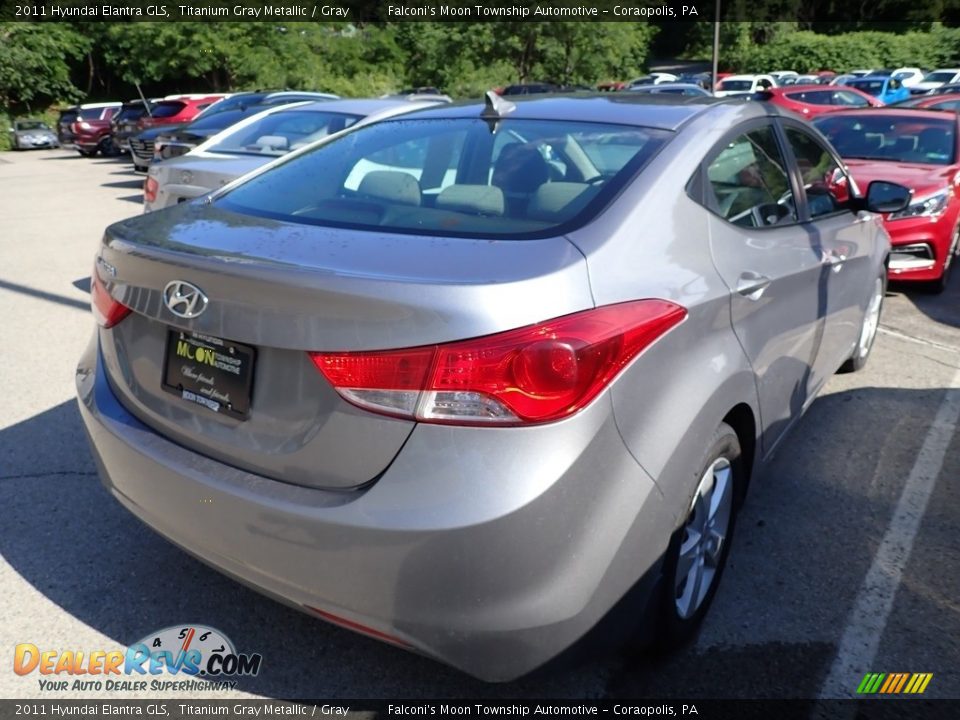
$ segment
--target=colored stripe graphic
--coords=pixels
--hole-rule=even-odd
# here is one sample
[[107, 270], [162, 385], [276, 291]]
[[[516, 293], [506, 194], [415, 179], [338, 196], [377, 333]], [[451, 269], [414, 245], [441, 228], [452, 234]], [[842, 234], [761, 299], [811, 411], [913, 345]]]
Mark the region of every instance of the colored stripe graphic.
[[856, 691], [857, 694], [923, 694], [933, 677], [933, 673], [867, 673], [863, 678]]

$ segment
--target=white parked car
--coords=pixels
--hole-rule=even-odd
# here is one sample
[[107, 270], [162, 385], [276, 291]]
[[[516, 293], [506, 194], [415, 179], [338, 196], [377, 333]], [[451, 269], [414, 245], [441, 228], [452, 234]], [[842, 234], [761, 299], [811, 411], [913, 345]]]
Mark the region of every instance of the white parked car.
[[870, 75], [874, 73], [876, 69], [856, 69], [851, 71], [847, 74], [857, 77], [864, 77]]
[[735, 75], [729, 76], [720, 81], [714, 93], [716, 97], [741, 96], [749, 95], [777, 86], [776, 80], [770, 75]]
[[904, 87], [912, 88], [920, 84], [924, 79], [924, 74], [921, 69], [913, 67], [902, 67], [894, 70], [892, 74], [893, 78], [899, 80]]
[[954, 68], [934, 70], [928, 74], [918, 83], [910, 88], [911, 94], [922, 94], [937, 90], [942, 86], [953, 83], [960, 82], [960, 69]]
[[778, 84], [782, 84], [783, 80], [788, 77], [797, 77], [798, 73], [795, 71], [775, 71], [773, 72], [767, 73], [776, 80]]
[[670, 83], [675, 83], [679, 80], [678, 76], [670, 73], [660, 72], [652, 72], [647, 75], [633, 80], [628, 84], [629, 88], [647, 85], [652, 85]]

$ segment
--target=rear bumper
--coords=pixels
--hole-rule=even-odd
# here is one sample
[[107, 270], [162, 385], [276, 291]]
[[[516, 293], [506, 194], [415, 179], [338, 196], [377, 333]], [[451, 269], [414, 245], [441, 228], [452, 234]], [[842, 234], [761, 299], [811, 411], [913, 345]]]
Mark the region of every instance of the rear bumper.
[[144, 212], [150, 212], [168, 207], [209, 194], [214, 189], [194, 185], [178, 183], [161, 184], [157, 192], [156, 200], [152, 203], [145, 203]]
[[576, 643], [645, 575], [639, 597], [647, 600], [672, 528], [658, 489], [625, 448], [614, 423], [607, 395], [573, 418], [547, 427], [485, 430], [418, 425], [398, 457], [377, 482], [360, 492], [329, 492], [272, 481], [193, 453], [163, 438], [129, 414], [117, 400], [105, 376], [95, 334], [76, 371], [80, 409], [103, 483], [126, 508], [167, 538], [210, 565], [290, 605], [329, 614], [488, 681], [510, 680], [536, 669]]

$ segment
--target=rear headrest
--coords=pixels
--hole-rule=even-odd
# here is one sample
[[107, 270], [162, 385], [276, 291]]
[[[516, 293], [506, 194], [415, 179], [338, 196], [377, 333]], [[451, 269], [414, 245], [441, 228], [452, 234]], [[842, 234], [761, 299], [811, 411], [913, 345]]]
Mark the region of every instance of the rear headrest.
[[503, 192], [500, 188], [488, 185], [470, 184], [455, 184], [443, 189], [436, 198], [436, 208], [442, 209], [487, 215], [503, 216], [505, 204]]
[[529, 204], [527, 214], [531, 219], [544, 220], [557, 220], [561, 215], [566, 218], [573, 217], [583, 208], [596, 193], [587, 191], [591, 188], [586, 183], [563, 182], [552, 182], [540, 186], [534, 194]]
[[421, 192], [419, 184], [415, 177], [407, 173], [396, 171], [378, 171], [368, 172], [359, 184], [358, 192], [369, 197], [405, 205], [420, 206], [421, 202]]
[[278, 135], [265, 135], [260, 137], [256, 141], [256, 145], [262, 149], [271, 150], [289, 150], [289, 140], [286, 136]]
[[536, 188], [550, 179], [550, 167], [536, 147], [516, 143], [503, 147], [494, 165], [492, 183], [509, 193], [532, 193]]

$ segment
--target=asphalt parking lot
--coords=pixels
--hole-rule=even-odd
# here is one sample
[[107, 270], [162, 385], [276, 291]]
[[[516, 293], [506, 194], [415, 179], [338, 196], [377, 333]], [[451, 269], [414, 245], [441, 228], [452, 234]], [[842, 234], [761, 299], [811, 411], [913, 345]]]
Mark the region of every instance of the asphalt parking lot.
[[[106, 224], [141, 211], [141, 179], [120, 159], [84, 159], [69, 149], [0, 154], [0, 367], [0, 652], [11, 653], [17, 643], [30, 642], [47, 649], [120, 649], [156, 630], [184, 623], [201, 623], [223, 630], [241, 650], [263, 654], [263, 671], [228, 693], [204, 691], [190, 697], [363, 698], [570, 698], [647, 697], [664, 699], [852, 696], [866, 672], [934, 673], [925, 697], [960, 698], [960, 437], [960, 274], [941, 297], [892, 286], [872, 360], [863, 373], [835, 377], [779, 452], [771, 469], [754, 483], [737, 530], [731, 562], [703, 631], [691, 647], [668, 658], [617, 656], [503, 685], [485, 685], [440, 665], [318, 621], [265, 598], [206, 568], [141, 525], [100, 487], [74, 402], [74, 367], [94, 325], [88, 309], [88, 280], [96, 247]], [[50, 693], [40, 691], [36, 675], [21, 677], [12, 672], [9, 657], [0, 657], [0, 698], [118, 697], [116, 693]]]

